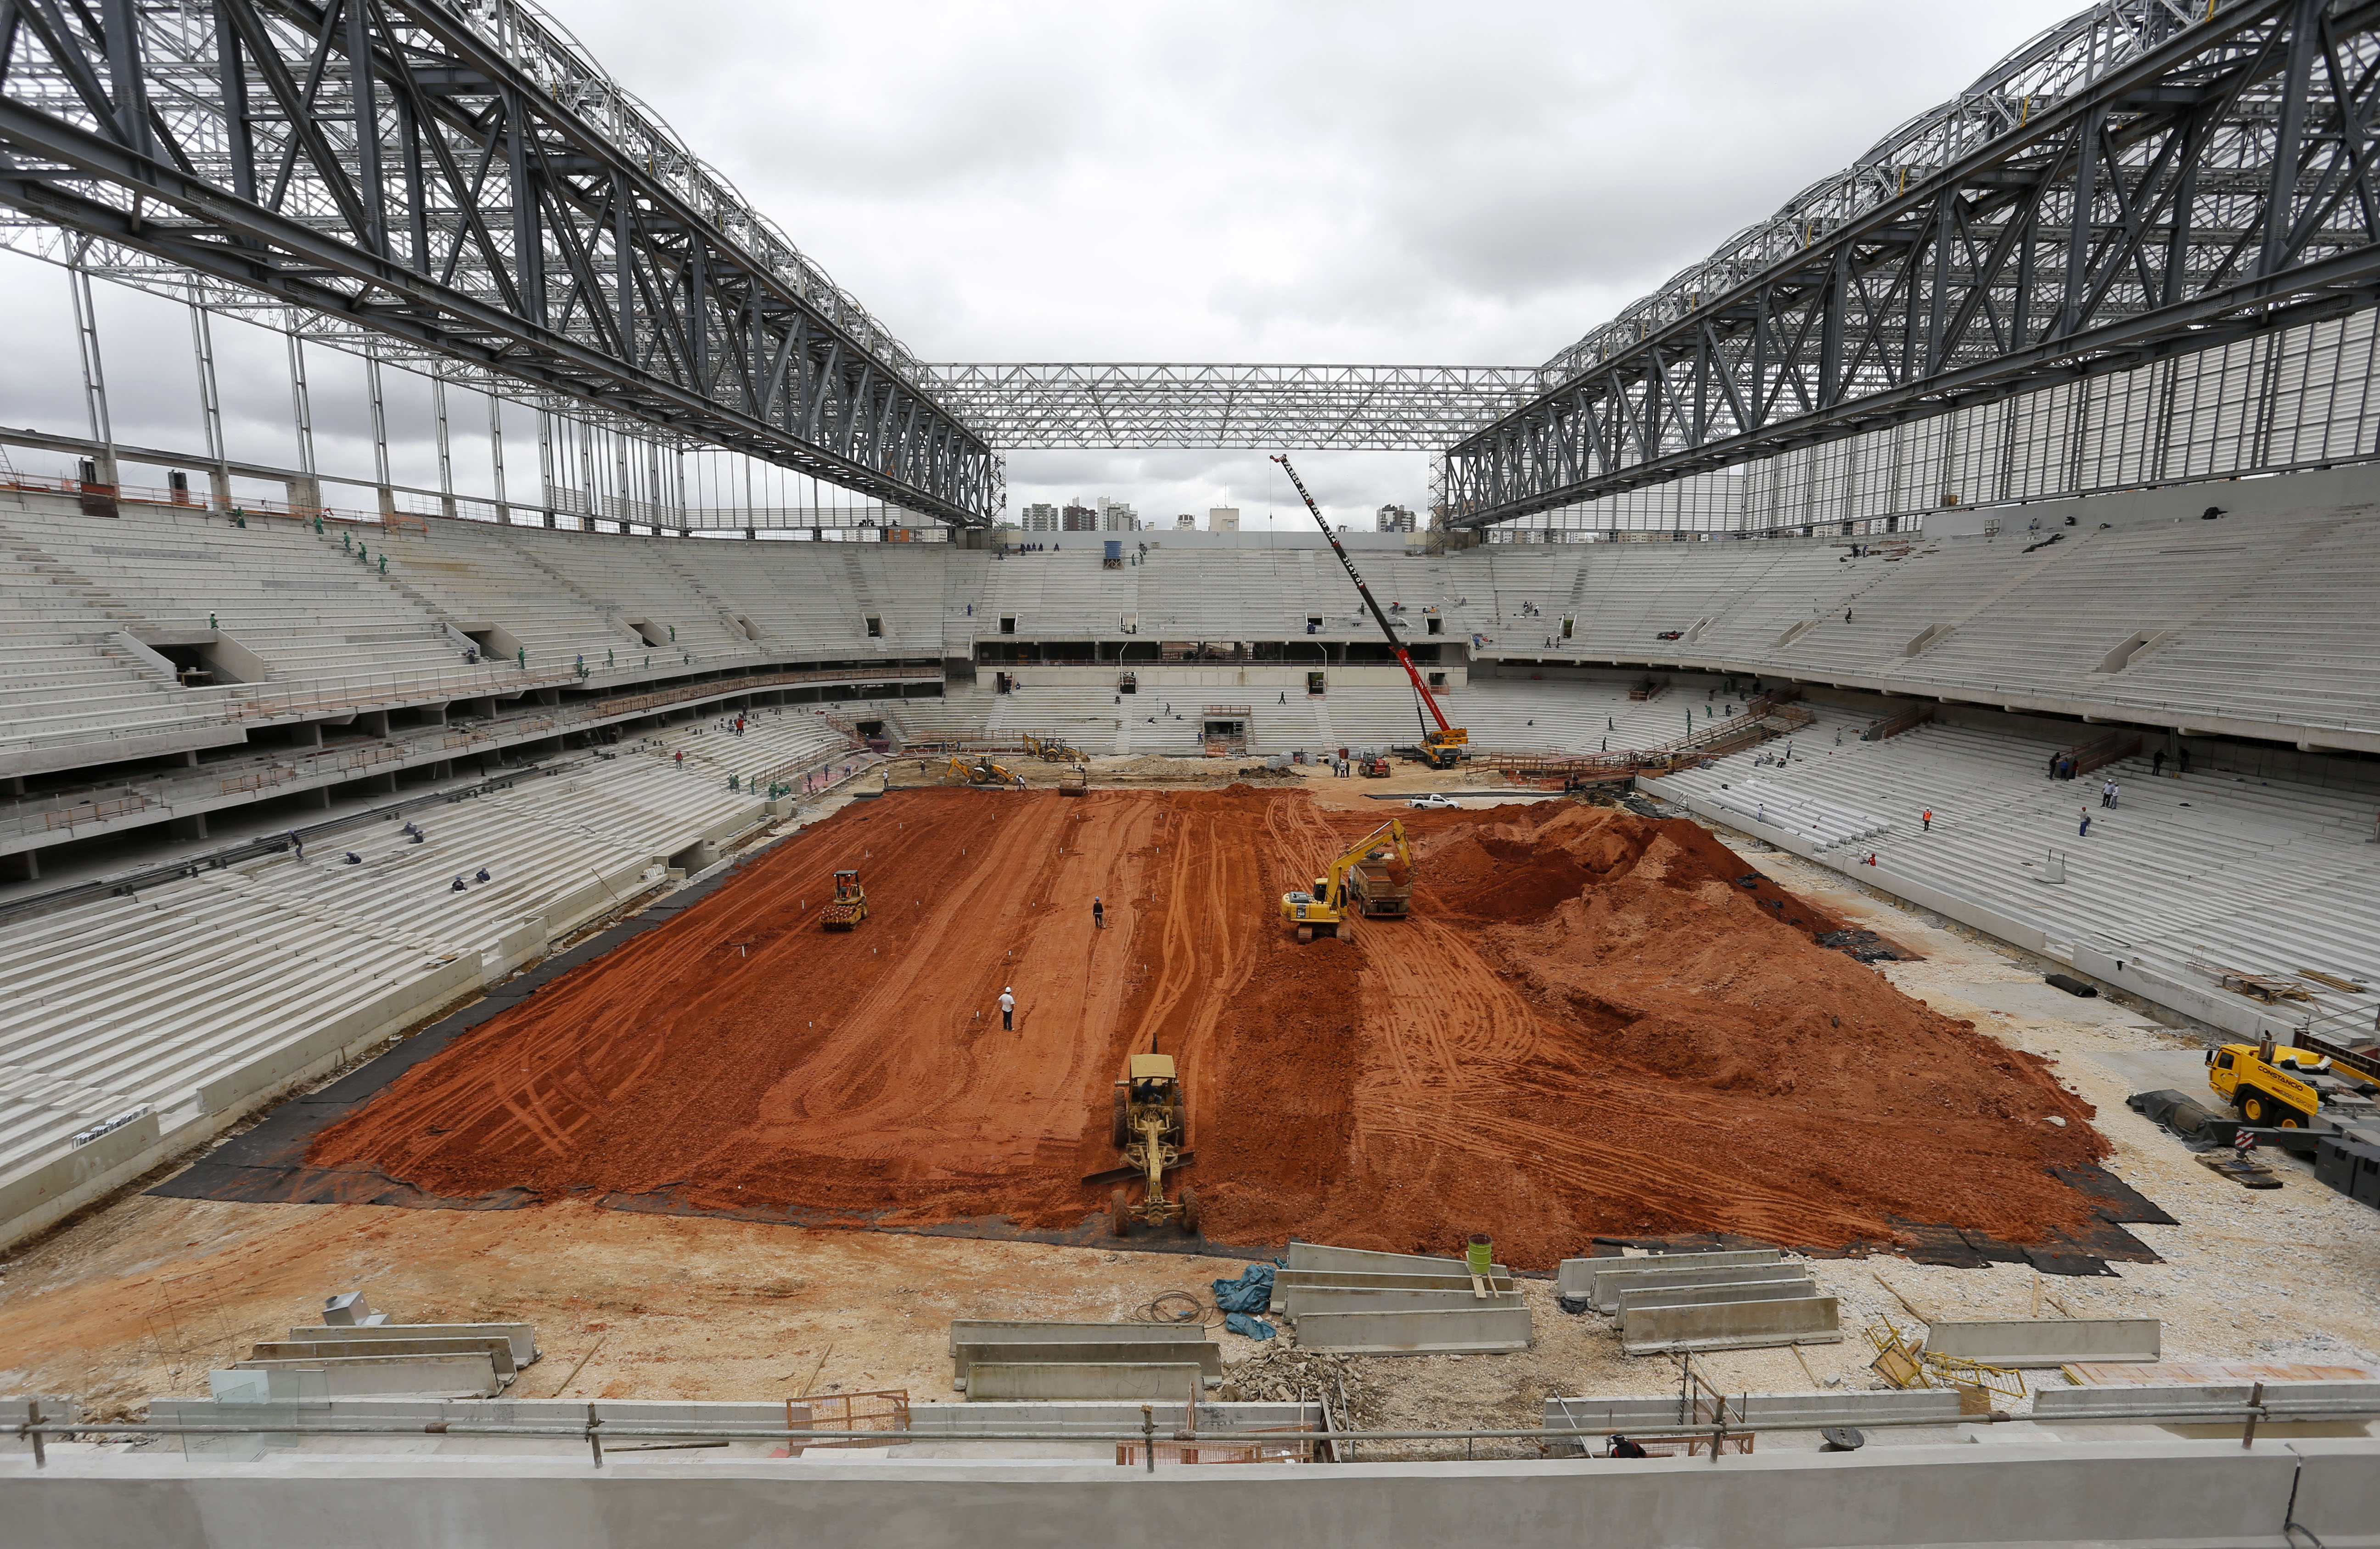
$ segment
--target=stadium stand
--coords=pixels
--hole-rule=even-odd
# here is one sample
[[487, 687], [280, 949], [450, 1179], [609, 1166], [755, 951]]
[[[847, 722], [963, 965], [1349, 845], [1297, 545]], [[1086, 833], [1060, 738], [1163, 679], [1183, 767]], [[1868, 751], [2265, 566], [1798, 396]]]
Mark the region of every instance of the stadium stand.
[[[1272, 542], [1138, 544], [1121, 568], [1104, 568], [1096, 539], [1013, 556], [952, 543], [763, 543], [615, 537], [431, 518], [353, 526], [128, 503], [109, 520], [61, 496], [19, 491], [0, 520], [0, 1241], [19, 1238], [363, 1047], [497, 978], [669, 870], [701, 866], [759, 818], [771, 793], [863, 762], [854, 734], [904, 745], [1054, 734], [1097, 753], [1202, 754], [1210, 714], [1241, 721], [1248, 755], [1400, 746], [1419, 736], [1415, 700], [1327, 550]], [[1654, 748], [1736, 714], [1762, 686], [1792, 685], [1818, 715], [1780, 764], [1774, 743], [1644, 783], [1644, 789], [2213, 1026], [2270, 1016], [2207, 987], [2226, 969], [2307, 970], [2373, 984], [2380, 898], [2369, 885], [2380, 731], [2380, 524], [2366, 505], [2274, 509], [2209, 524], [2168, 509], [2066, 527], [2015, 514], [1862, 546], [1825, 539], [1485, 546], [1438, 556], [1374, 549], [1358, 557], [1479, 750], [1560, 754]], [[2045, 776], [2052, 752], [2113, 734], [2122, 805], [2098, 809], [2099, 772], [2070, 784]], [[301, 859], [256, 835], [326, 822]], [[2322, 1014], [2372, 1021], [2369, 992], [2334, 992]], [[370, 812], [412, 800], [423, 845]], [[1868, 726], [1904, 710], [1916, 729], [1864, 742]], [[208, 817], [249, 838], [209, 850]]]

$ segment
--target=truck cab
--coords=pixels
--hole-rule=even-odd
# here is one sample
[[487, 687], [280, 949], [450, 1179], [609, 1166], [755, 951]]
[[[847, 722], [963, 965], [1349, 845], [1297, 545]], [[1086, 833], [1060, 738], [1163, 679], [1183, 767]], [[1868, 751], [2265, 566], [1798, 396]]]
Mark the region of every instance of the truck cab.
[[2210, 1088], [2233, 1104], [2246, 1123], [2264, 1128], [2301, 1128], [2318, 1112], [2322, 1100], [2316, 1089], [2280, 1068], [2273, 1061], [2270, 1041], [2259, 1044], [2227, 1043], [2209, 1050], [2206, 1057]]

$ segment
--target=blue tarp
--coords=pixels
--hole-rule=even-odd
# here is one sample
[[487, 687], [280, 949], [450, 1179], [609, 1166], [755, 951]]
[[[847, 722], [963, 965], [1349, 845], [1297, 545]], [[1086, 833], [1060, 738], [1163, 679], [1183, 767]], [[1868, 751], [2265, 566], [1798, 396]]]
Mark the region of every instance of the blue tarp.
[[1278, 1331], [1256, 1315], [1268, 1312], [1277, 1266], [1272, 1263], [1250, 1264], [1237, 1280], [1217, 1280], [1211, 1283], [1217, 1307], [1225, 1313], [1224, 1326], [1229, 1331], [1256, 1340], [1271, 1339]]
[[1212, 1287], [1217, 1307], [1222, 1311], [1261, 1314], [1268, 1311], [1277, 1267], [1269, 1262], [1248, 1265], [1237, 1280], [1215, 1280]]

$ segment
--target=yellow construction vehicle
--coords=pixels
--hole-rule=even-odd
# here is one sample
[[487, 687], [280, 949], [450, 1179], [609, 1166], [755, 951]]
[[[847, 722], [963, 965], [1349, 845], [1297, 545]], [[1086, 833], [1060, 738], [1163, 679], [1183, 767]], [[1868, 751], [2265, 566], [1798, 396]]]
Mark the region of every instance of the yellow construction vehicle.
[[1136, 1205], [1128, 1201], [1126, 1187], [1116, 1187], [1110, 1198], [1111, 1228], [1117, 1237], [1128, 1236], [1135, 1217], [1155, 1227], [1175, 1220], [1187, 1236], [1198, 1234], [1198, 1204], [1194, 1189], [1184, 1186], [1172, 1201], [1164, 1196], [1163, 1172], [1187, 1162], [1188, 1126], [1186, 1104], [1172, 1056], [1157, 1054], [1129, 1055], [1125, 1078], [1115, 1082], [1111, 1116], [1111, 1141], [1122, 1153], [1130, 1174], [1146, 1179], [1144, 1197]]
[[2319, 1109], [2321, 1098], [2315, 1088], [2281, 1069], [2275, 1062], [2274, 1041], [2268, 1036], [2256, 1044], [2228, 1043], [2209, 1050], [2206, 1056], [2210, 1087], [2218, 1094], [2231, 1102], [2248, 1124], [2262, 1128], [2301, 1128]]
[[1281, 896], [1281, 917], [1296, 927], [1296, 940], [1305, 944], [1318, 936], [1338, 936], [1342, 925], [1355, 914], [1376, 917], [1401, 917], [1410, 912], [1412, 859], [1402, 820], [1391, 820], [1356, 842], [1333, 860], [1325, 874], [1316, 878], [1311, 892], [1294, 891]]
[[821, 910], [820, 921], [822, 930], [832, 932], [847, 932], [868, 916], [867, 896], [856, 869], [836, 871], [833, 874], [832, 896]]
[[1061, 775], [1058, 788], [1061, 795], [1083, 795], [1088, 792], [1088, 773], [1086, 765], [1077, 763]]
[[1023, 738], [1027, 751], [1044, 762], [1081, 762], [1089, 755], [1059, 738], [1045, 738], [1027, 734]]
[[961, 784], [987, 787], [1023, 785], [1022, 779], [1004, 767], [986, 758], [978, 758], [973, 764], [953, 754], [949, 760], [941, 778], [943, 784]]

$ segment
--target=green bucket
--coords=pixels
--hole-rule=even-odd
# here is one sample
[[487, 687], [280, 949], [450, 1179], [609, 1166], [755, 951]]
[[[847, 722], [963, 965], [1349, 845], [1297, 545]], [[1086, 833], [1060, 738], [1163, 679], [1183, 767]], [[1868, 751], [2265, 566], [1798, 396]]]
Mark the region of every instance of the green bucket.
[[1487, 1235], [1475, 1234], [1469, 1239], [1466, 1250], [1467, 1271], [1472, 1275], [1485, 1276], [1489, 1273], [1492, 1262], [1492, 1242]]

